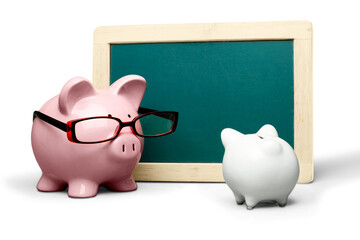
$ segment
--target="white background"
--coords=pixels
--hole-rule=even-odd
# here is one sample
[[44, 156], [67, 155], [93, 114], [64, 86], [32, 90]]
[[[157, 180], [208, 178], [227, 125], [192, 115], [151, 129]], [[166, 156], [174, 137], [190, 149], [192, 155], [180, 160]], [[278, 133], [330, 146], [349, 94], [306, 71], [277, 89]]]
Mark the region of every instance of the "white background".
[[[360, 97], [359, 59], [360, 51], [359, 37], [360, 27], [359, 8], [355, 1], [277, 1], [208, 1], [129, 1], [0, 1], [0, 69], [1, 103], [0, 228], [0, 239], [76, 239], [230, 239], [260, 238], [297, 239], [334, 238], [359, 239], [360, 189], [359, 109]], [[275, 20], [310, 20], [314, 27], [314, 115], [315, 181], [310, 184], [298, 184], [290, 196], [289, 204], [284, 208], [273, 206], [261, 206], [249, 212], [244, 206], [236, 205], [232, 194], [225, 184], [145, 183], [139, 183], [138, 191], [126, 193], [112, 193], [101, 188], [97, 197], [89, 199], [68, 199], [66, 192], [44, 193], [36, 191], [36, 185], [41, 173], [32, 152], [30, 138], [33, 111], [40, 108], [45, 101], [58, 93], [65, 82], [73, 76], [82, 76], [92, 79], [92, 44], [93, 30], [100, 25], [116, 25], [264, 21]]]

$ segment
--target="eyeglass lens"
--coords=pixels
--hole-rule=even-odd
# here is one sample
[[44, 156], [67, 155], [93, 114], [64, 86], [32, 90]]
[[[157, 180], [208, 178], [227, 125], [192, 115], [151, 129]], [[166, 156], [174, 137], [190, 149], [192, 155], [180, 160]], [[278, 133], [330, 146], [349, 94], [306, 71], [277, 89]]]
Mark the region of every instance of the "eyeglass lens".
[[[171, 131], [173, 124], [175, 116], [171, 113], [166, 113], [159, 112], [147, 115], [146, 115], [138, 119], [135, 123], [136, 131], [144, 136], [153, 136], [162, 135], [167, 133]], [[138, 125], [137, 122], [141, 122]]]
[[77, 139], [82, 142], [92, 142], [103, 141], [111, 138], [114, 137], [119, 127], [119, 122], [113, 119], [109, 118], [93, 118], [95, 119], [90, 119], [82, 121], [79, 122], [75, 124], [75, 134]]

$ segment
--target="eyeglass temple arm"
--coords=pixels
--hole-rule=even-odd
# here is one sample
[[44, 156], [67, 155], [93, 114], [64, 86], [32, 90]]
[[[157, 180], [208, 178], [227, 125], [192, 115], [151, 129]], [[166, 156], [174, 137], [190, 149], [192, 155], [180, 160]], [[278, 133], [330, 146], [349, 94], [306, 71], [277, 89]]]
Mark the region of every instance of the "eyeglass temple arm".
[[61, 130], [65, 132], [67, 132], [67, 128], [66, 124], [53, 118], [38, 111], [34, 111], [33, 116], [33, 121], [34, 121], [36, 117], [37, 117], [42, 120]]

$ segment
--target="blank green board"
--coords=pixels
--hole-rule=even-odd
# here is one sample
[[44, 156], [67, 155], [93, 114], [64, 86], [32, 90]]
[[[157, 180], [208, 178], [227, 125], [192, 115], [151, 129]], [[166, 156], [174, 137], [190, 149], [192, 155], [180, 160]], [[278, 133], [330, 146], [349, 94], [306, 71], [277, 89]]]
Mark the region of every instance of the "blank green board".
[[147, 81], [147, 89], [144, 97], [141, 106], [159, 110], [170, 110], [179, 112], [179, 120], [176, 132], [170, 135], [162, 137], [145, 139], [144, 152], [140, 162], [211, 163], [221, 163], [224, 151], [220, 137], [221, 130], [229, 127], [246, 134], [257, 132], [259, 128], [265, 124], [272, 124], [278, 131], [280, 137], [287, 141], [290, 145], [294, 146], [294, 81], [293, 58], [293, 41], [260, 41], [214, 42], [158, 43], [134, 44], [115, 44], [110, 47], [110, 84], [125, 75], [134, 74], [143, 76]]

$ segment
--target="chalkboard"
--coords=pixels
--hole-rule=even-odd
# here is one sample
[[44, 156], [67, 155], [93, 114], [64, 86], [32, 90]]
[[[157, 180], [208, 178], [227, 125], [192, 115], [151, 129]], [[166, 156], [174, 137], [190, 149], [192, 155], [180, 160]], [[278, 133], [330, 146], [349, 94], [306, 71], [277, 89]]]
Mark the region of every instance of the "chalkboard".
[[239, 42], [171, 43], [127, 44], [117, 44], [111, 45], [110, 60], [110, 84], [126, 74], [137, 74], [143, 76], [147, 81], [147, 89], [142, 103], [143, 107], [161, 110], [174, 110], [179, 112], [180, 116], [177, 129], [174, 134], [159, 138], [145, 139], [145, 145], [141, 162], [176, 162], [199, 163], [221, 163], [224, 151], [220, 138], [220, 131], [228, 126], [244, 133], [255, 133], [266, 123], [272, 124], [278, 131], [279, 135], [293, 146], [294, 140], [293, 46], [293, 41], [246, 41]]
[[[203, 37], [178, 36], [172, 31], [179, 25], [166, 25], [164, 29], [158, 29], [160, 25], [149, 26], [105, 27], [97, 29], [95, 36], [103, 37], [107, 35], [106, 46], [94, 40], [94, 77], [96, 78], [96, 66], [105, 63], [98, 63], [96, 51], [104, 52], [106, 47], [106, 71], [107, 85], [128, 74], [142, 75], [147, 81], [147, 87], [141, 107], [179, 112], [179, 120], [176, 132], [170, 135], [158, 138], [145, 139], [144, 151], [139, 166], [134, 173], [136, 180], [155, 181], [222, 181], [221, 164], [224, 151], [220, 137], [221, 130], [227, 127], [233, 128], [245, 134], [257, 132], [264, 124], [272, 124], [278, 131], [279, 135], [297, 150], [299, 146], [307, 152], [303, 155], [312, 156], [312, 89], [303, 85], [311, 80], [304, 77], [300, 70], [308, 71], [306, 66], [311, 65], [311, 59], [303, 59], [298, 52], [299, 39], [295, 37], [279, 37], [270, 31], [266, 37], [258, 38], [250, 35], [249, 39], [242, 37], [219, 39], [218, 35]], [[297, 152], [305, 182], [312, 181], [312, 171], [308, 171], [310, 159], [303, 159], [302, 154]], [[311, 133], [303, 137], [298, 129], [303, 121], [310, 123], [310, 127], [300, 129], [306, 133]], [[146, 31], [151, 29], [153, 34], [160, 33], [157, 40], [149, 39]], [[102, 88], [103, 81], [94, 79], [95, 87]], [[125, 41], [120, 33], [127, 34], [130, 40]], [[164, 36], [164, 30], [168, 35], [166, 41], [160, 38]], [[307, 22], [299, 22], [305, 27], [309, 27]], [[298, 32], [299, 38], [303, 39], [303, 32]], [[200, 26], [186, 25], [191, 29]], [[208, 29], [213, 29], [213, 25], [207, 25]], [[283, 26], [293, 25], [291, 21]], [[293, 33], [289, 30], [283, 31], [288, 34]], [[247, 29], [242, 25], [237, 27], [243, 29]], [[301, 98], [297, 95], [300, 88]], [[303, 99], [307, 94], [311, 98]], [[219, 31], [229, 25], [225, 24]], [[178, 40], [172, 39], [174, 34]], [[302, 46], [302, 51], [308, 51]]]

